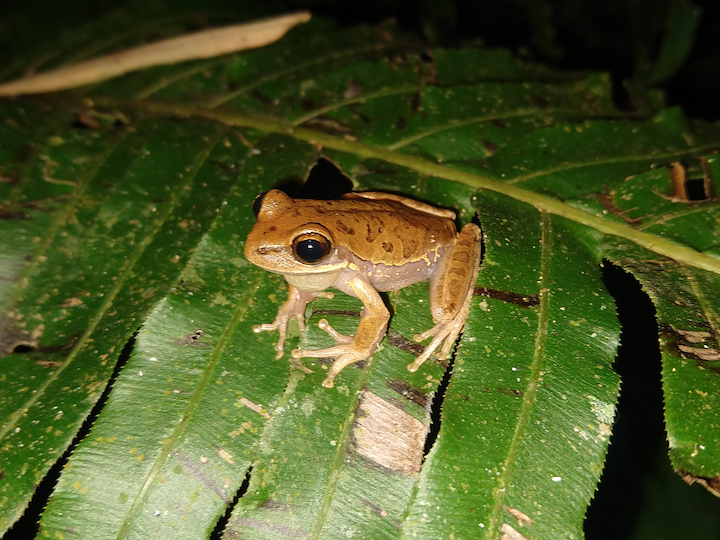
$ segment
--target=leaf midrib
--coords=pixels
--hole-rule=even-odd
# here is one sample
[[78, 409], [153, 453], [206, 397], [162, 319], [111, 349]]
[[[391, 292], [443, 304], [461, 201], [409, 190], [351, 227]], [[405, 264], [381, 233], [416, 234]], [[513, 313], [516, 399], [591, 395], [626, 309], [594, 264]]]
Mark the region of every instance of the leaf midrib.
[[[176, 116], [198, 117], [216, 121], [231, 126], [252, 128], [271, 133], [281, 134], [316, 145], [355, 155], [362, 158], [374, 158], [413, 170], [421, 174], [456, 182], [478, 189], [486, 189], [534, 206], [537, 210], [562, 217], [597, 230], [602, 233], [626, 239], [646, 249], [674, 260], [679, 263], [720, 274], [720, 260], [673, 241], [631, 227], [628, 223], [611, 220], [545, 195], [514, 186], [488, 175], [482, 175], [452, 168], [414, 156], [401, 153], [317, 131], [296, 127], [289, 123], [269, 118], [245, 115], [236, 112], [212, 110], [195, 107], [154, 102], [134, 102], [109, 98], [98, 98], [94, 101], [98, 106], [121, 107], [144, 110], [149, 113]], [[715, 148], [716, 143], [703, 146], [695, 146], [676, 155], [681, 156]]]
[[530, 371], [527, 386], [523, 394], [523, 400], [504, 464], [502, 473], [498, 479], [496, 487], [493, 491], [493, 498], [494, 502], [488, 523], [488, 540], [493, 540], [497, 537], [508, 488], [525, 434], [527, 426], [536, 398], [541, 379], [541, 370], [545, 356], [545, 347], [548, 331], [550, 292], [551, 282], [549, 274], [550, 262], [552, 255], [552, 240], [550, 215], [543, 213], [541, 219], [541, 239], [540, 243], [542, 247], [541, 260], [538, 323], [536, 332], [533, 359], [529, 367]]

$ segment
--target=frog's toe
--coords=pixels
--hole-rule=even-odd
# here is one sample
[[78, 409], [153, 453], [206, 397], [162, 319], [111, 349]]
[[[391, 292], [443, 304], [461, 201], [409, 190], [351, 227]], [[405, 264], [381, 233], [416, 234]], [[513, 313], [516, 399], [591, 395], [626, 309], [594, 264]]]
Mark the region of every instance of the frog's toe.
[[338, 332], [331, 326], [327, 320], [323, 318], [318, 323], [318, 327], [328, 333], [337, 343], [342, 344], [349, 344], [354, 340], [354, 336], [350, 336], [342, 334]]
[[299, 315], [295, 315], [296, 320], [298, 325], [299, 331], [302, 335], [304, 332], [306, 328], [304, 314], [297, 314]]
[[353, 363], [366, 359], [369, 355], [351, 349], [350, 351], [337, 357], [335, 361], [330, 368], [326, 377], [322, 384], [325, 388], [332, 388], [334, 385], [334, 379], [344, 368]]
[[306, 357], [321, 358], [337, 358], [343, 355], [355, 352], [353, 348], [348, 344], [340, 344], [333, 347], [322, 349], [310, 350], [296, 349], [291, 352], [292, 357], [297, 359]]
[[418, 342], [419, 343], [423, 341], [424, 341], [430, 337], [434, 336], [437, 328], [437, 326], [434, 327], [426, 331], [419, 334], [415, 334], [413, 337], [414, 341]]
[[428, 348], [410, 364], [407, 365], [407, 370], [411, 372], [416, 372], [429, 357], [433, 351]]
[[324, 357], [335, 358], [335, 360], [330, 368], [326, 377], [322, 384], [327, 388], [332, 388], [334, 384], [334, 379], [346, 366], [369, 357], [371, 353], [367, 353], [355, 350], [350, 344], [341, 344], [336, 346], [325, 349], [313, 350], [305, 350], [297, 349], [292, 351], [292, 356], [297, 359], [305, 357]]
[[297, 369], [305, 373], [309, 374], [313, 373], [313, 371], [304, 365], [299, 359], [294, 359], [294, 358], [290, 360], [290, 364], [292, 368]]
[[433, 337], [432, 341], [425, 349], [422, 354], [415, 359], [415, 361], [408, 365], [407, 369], [412, 372], [417, 371], [424, 362], [441, 346], [440, 352], [437, 354], [438, 360], [444, 360], [448, 356], [462, 329], [465, 321], [460, 321], [456, 320], [445, 323], [436, 324], [433, 328], [422, 333], [414, 336], [416, 341], [423, 341], [429, 337]]

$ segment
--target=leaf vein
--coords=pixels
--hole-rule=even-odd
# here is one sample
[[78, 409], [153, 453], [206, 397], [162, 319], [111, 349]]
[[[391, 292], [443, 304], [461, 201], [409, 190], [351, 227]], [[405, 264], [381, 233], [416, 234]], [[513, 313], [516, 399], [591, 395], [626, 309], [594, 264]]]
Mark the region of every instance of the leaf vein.
[[365, 94], [361, 94], [355, 98], [343, 100], [315, 110], [301, 117], [294, 120], [292, 124], [297, 126], [320, 115], [333, 111], [345, 106], [357, 103], [363, 103], [376, 98], [386, 97], [405, 94], [411, 94], [421, 90], [421, 86], [404, 86], [404, 87], [389, 89], [384, 89], [371, 93]]
[[448, 124], [439, 125], [433, 128], [424, 131], [413, 136], [402, 139], [386, 147], [389, 150], [396, 150], [421, 139], [447, 130], [492, 120], [498, 120], [528, 116], [541, 112], [545, 115], [550, 115], [554, 113], [560, 113], [564, 112], [568, 113], [577, 112], [571, 109], [557, 108], [548, 108], [542, 109], [538, 107], [530, 108], [517, 109], [513, 111], [507, 111], [503, 113], [490, 114], [464, 119], [451, 120]]
[[274, 73], [259, 78], [255, 81], [226, 94], [219, 96], [207, 104], [207, 109], [213, 109], [225, 103], [266, 83], [311, 67], [317, 66], [327, 62], [355, 56], [357, 54], [379, 49], [383, 48], [377, 43], [370, 43], [369, 45], [361, 47], [347, 49], [339, 52], [320, 57], [308, 62], [293, 64], [291, 68], [280, 70]]
[[514, 185], [545, 175], [593, 166], [620, 163], [629, 163], [636, 162], [645, 163], [653, 161], [671, 160], [700, 152], [717, 149], [717, 143], [712, 143], [702, 146], [696, 146], [685, 149], [672, 152], [662, 153], [654, 153], [646, 155], [632, 155], [634, 156], [622, 155], [617, 157], [569, 163], [564, 163], [555, 167], [543, 169], [539, 169], [527, 174], [519, 176], [507, 181], [507, 184]]
[[180, 420], [171, 434], [164, 443], [153, 465], [148, 472], [129, 509], [116, 537], [118, 539], [126, 538], [130, 534], [132, 525], [136, 517], [140, 512], [149, 490], [168, 458], [172, 456], [173, 451], [186, 431], [190, 421], [195, 415], [202, 397], [205, 393], [223, 353], [231, 339], [236, 327], [249, 309], [250, 301], [255, 295], [264, 277], [261, 273], [251, 284], [244, 298], [239, 301], [230, 321], [223, 331], [211, 356]]
[[321, 505], [310, 535], [308, 540], [316, 540], [320, 537], [326, 522], [335, 493], [350, 439], [350, 435], [356, 416], [362, 391], [365, 386], [374, 361], [371, 355], [366, 366], [362, 371], [358, 382], [356, 386], [357, 390], [350, 404], [345, 422], [343, 424], [342, 430], [333, 461], [331, 470]]
[[530, 374], [515, 428], [508, 450], [506, 460], [493, 495], [494, 503], [488, 524], [489, 540], [496, 538], [499, 528], [506, 495], [523, 440], [542, 377], [541, 369], [543, 364], [548, 331], [550, 292], [551, 281], [549, 274], [552, 251], [551, 222], [549, 214], [543, 212], [541, 220], [541, 239], [542, 251], [541, 256], [540, 295], [540, 302], [533, 358], [530, 368]]

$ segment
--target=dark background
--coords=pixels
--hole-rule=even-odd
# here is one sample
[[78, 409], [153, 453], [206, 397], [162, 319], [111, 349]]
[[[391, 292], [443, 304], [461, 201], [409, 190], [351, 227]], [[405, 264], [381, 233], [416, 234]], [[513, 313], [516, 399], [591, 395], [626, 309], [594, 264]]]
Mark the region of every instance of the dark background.
[[679, 105], [691, 117], [713, 121], [720, 118], [720, 102], [717, 89], [720, 78], [720, 3], [716, 0], [687, 1], [657, 0], [497, 0], [493, 1], [359, 0], [340, 2], [330, 0], [298, 1], [284, 4], [299, 9], [309, 9], [316, 15], [325, 15], [343, 24], [375, 23], [390, 19], [396, 20], [399, 27], [422, 37], [434, 45], [457, 46], [468, 44], [507, 48], [519, 55], [560, 69], [604, 71], [610, 73], [615, 84], [622, 87], [625, 82], [643, 79], [656, 57], [667, 30], [667, 14], [673, 4], [701, 9], [700, 23], [694, 37], [694, 44], [683, 67], [672, 77], [658, 87], [665, 91], [668, 106]]

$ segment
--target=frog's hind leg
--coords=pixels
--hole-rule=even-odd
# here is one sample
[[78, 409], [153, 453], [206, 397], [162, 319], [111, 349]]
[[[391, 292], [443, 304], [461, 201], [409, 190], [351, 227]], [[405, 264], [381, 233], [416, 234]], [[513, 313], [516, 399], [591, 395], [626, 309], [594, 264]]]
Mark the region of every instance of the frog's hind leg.
[[437, 356], [441, 360], [446, 358], [464, 326], [468, 317], [481, 257], [481, 243], [482, 231], [477, 225], [470, 223], [463, 227], [454, 246], [448, 256], [444, 267], [438, 276], [431, 283], [431, 308], [435, 325], [430, 329], [413, 337], [418, 342], [434, 337], [431, 342], [417, 359], [406, 367], [409, 371], [414, 372], [441, 346], [440, 352]]

